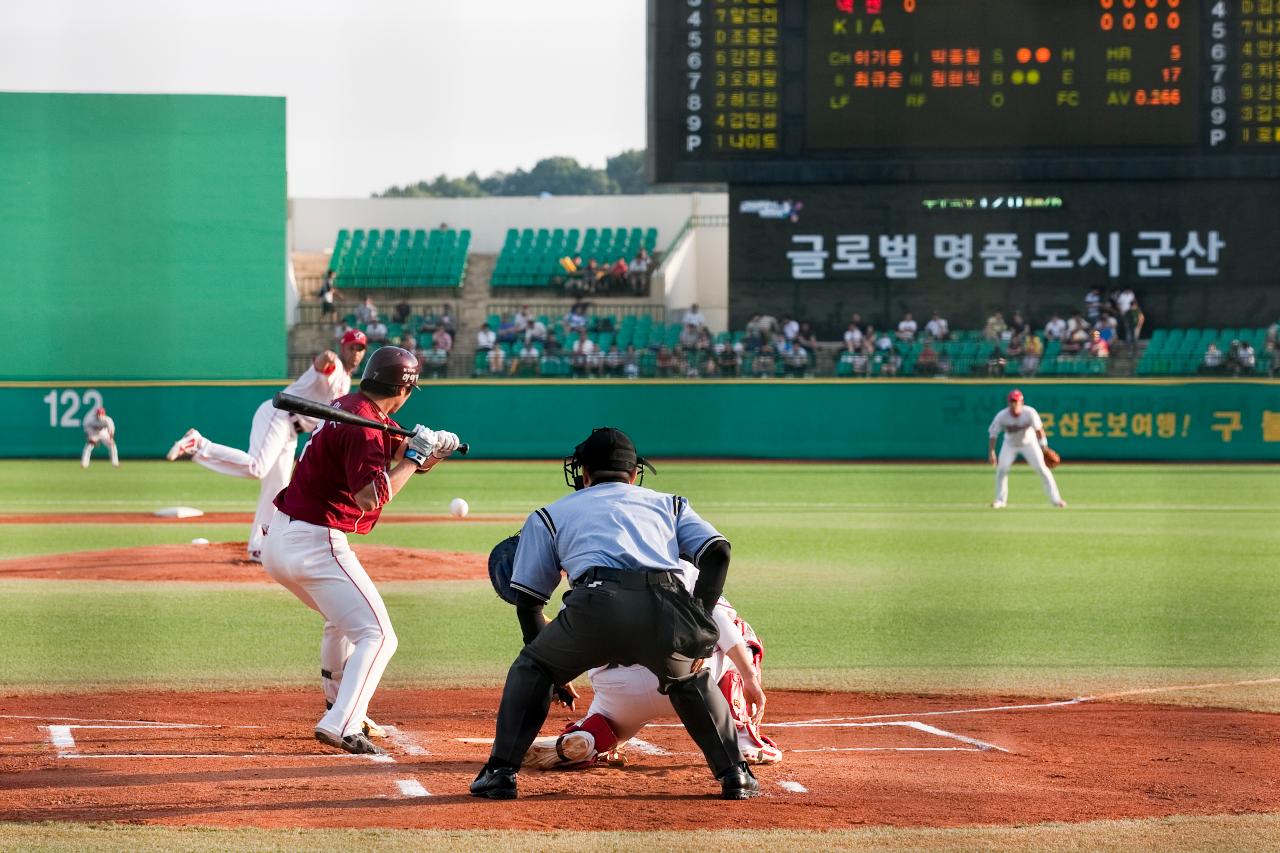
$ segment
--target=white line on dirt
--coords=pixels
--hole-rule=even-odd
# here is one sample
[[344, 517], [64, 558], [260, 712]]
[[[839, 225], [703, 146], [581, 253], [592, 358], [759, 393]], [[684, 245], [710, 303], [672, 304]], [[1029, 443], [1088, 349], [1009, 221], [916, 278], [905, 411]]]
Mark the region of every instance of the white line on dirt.
[[430, 754], [414, 737], [392, 725], [384, 725], [383, 727], [387, 733], [389, 741], [408, 755], [417, 756]]
[[431, 795], [417, 779], [406, 779], [404, 780], [397, 780], [396, 784], [402, 795], [406, 797], [426, 797]]
[[122, 720], [91, 718], [82, 718], [53, 715], [0, 715], [0, 719], [29, 720], [52, 721], [58, 720], [65, 721], [91, 723], [106, 723], [135, 724], [157, 726], [182, 726], [195, 724], [179, 724], [140, 720]]
[[69, 726], [56, 725], [47, 727], [51, 743], [58, 749], [58, 757], [63, 758], [75, 756], [76, 744]]
[[378, 755], [367, 755], [359, 756], [366, 758], [375, 763], [396, 763], [395, 758], [390, 754], [382, 754]]
[[1007, 753], [1011, 751], [995, 745], [973, 738], [957, 734], [915, 721], [911, 721], [907, 724], [913, 728], [925, 733], [957, 740], [974, 746], [983, 751], [994, 750]]
[[796, 749], [786, 749], [788, 753], [848, 752], [858, 752], [894, 751], [903, 752], [981, 752], [981, 749], [974, 747], [824, 747], [820, 748]]
[[661, 756], [672, 755], [669, 751], [656, 745], [635, 737], [633, 737], [627, 742], [626, 746], [633, 749], [642, 754], [657, 756]]
[[781, 780], [777, 784], [785, 790], [794, 793], [808, 793], [808, 789], [800, 783], [795, 781]]
[[1264, 685], [1280, 683], [1280, 677], [1232, 682], [1220, 682], [1189, 685], [1176, 685], [1111, 692], [1051, 702], [933, 711], [921, 711], [900, 713], [851, 716], [780, 722], [767, 722], [762, 725], [773, 727], [806, 727], [824, 723], [859, 720], [867, 720], [933, 716], [1041, 709], [1069, 706], [1132, 696], [1209, 689]]
[[350, 759], [379, 758], [379, 756], [356, 755], [347, 753], [329, 753], [323, 754], [301, 753], [213, 753], [191, 754], [169, 753], [100, 753], [86, 754], [76, 753], [58, 756], [61, 758], [82, 760], [87, 759], [171, 759], [175, 758], [188, 759], [301, 759], [309, 760], [322, 759]]
[[476, 737], [474, 738], [454, 738], [452, 739], [458, 742], [472, 744], [486, 744], [490, 745], [494, 743], [494, 738]]

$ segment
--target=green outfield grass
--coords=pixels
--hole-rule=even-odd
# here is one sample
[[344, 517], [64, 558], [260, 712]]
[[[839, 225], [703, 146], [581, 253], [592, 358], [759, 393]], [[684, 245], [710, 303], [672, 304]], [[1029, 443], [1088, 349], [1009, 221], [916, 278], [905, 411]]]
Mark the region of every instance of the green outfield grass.
[[[683, 494], [735, 544], [728, 594], [766, 640], [769, 685], [871, 690], [996, 690], [1065, 694], [1175, 683], [1266, 678], [1280, 673], [1280, 577], [1274, 569], [1279, 548], [1280, 470], [1272, 466], [1084, 466], [1064, 468], [1059, 478], [1070, 509], [1052, 510], [1026, 468], [1014, 469], [1008, 510], [988, 509], [991, 475], [985, 466], [790, 465], [731, 462], [662, 464], [649, 485]], [[10, 651], [0, 684], [11, 690], [78, 689], [104, 685], [203, 688], [311, 683], [320, 620], [277, 587], [9, 580], [0, 584], [0, 614]], [[388, 584], [383, 591], [402, 643], [385, 683], [498, 684], [518, 647], [513, 615], [482, 582]], [[145, 510], [178, 503], [219, 510], [250, 510], [257, 484], [217, 476], [189, 464], [131, 463], [115, 472], [103, 464], [82, 472], [74, 462], [0, 463], [0, 512]], [[476, 514], [522, 514], [565, 493], [558, 463], [450, 463], [409, 486], [388, 512], [444, 513], [451, 497], [465, 496]], [[5, 525], [0, 557], [212, 538], [231, 542], [246, 535], [239, 525], [66, 525]], [[515, 521], [381, 525], [369, 542], [482, 553], [516, 526]], [[1274, 685], [1227, 697], [1228, 702], [1280, 711]], [[40, 504], [25, 503], [34, 482]]]

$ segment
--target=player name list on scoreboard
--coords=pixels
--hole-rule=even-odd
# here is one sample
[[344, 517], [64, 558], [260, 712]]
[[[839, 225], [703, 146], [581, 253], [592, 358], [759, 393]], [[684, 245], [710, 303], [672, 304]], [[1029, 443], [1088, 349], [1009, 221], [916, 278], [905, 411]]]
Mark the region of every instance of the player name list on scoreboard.
[[766, 180], [822, 180], [889, 175], [875, 164], [908, 162], [917, 170], [925, 152], [939, 152], [954, 161], [1056, 163], [1036, 176], [1083, 176], [1072, 161], [1091, 158], [1107, 174], [1192, 177], [1243, 177], [1275, 173], [1280, 153], [1280, 0], [650, 0], [651, 142], [658, 178], [756, 180], [761, 175], [715, 164], [756, 163], [777, 167]]

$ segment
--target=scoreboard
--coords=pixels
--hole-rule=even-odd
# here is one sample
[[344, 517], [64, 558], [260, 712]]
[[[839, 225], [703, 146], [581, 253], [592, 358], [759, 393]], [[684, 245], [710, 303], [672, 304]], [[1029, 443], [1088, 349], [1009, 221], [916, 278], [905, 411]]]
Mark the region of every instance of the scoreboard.
[[796, 182], [1114, 179], [1118, 178], [1280, 178], [1280, 0], [649, 0], [649, 176], [657, 182]]

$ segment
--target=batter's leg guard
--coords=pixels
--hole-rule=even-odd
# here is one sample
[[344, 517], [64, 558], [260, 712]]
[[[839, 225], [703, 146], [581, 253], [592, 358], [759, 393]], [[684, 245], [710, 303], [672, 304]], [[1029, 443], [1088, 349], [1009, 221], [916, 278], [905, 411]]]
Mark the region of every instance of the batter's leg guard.
[[709, 766], [717, 778], [744, 762], [737, 740], [737, 732], [725, 698], [712, 683], [710, 672], [704, 669], [690, 675], [667, 680], [666, 691], [674, 708], [691, 737], [702, 751]]

